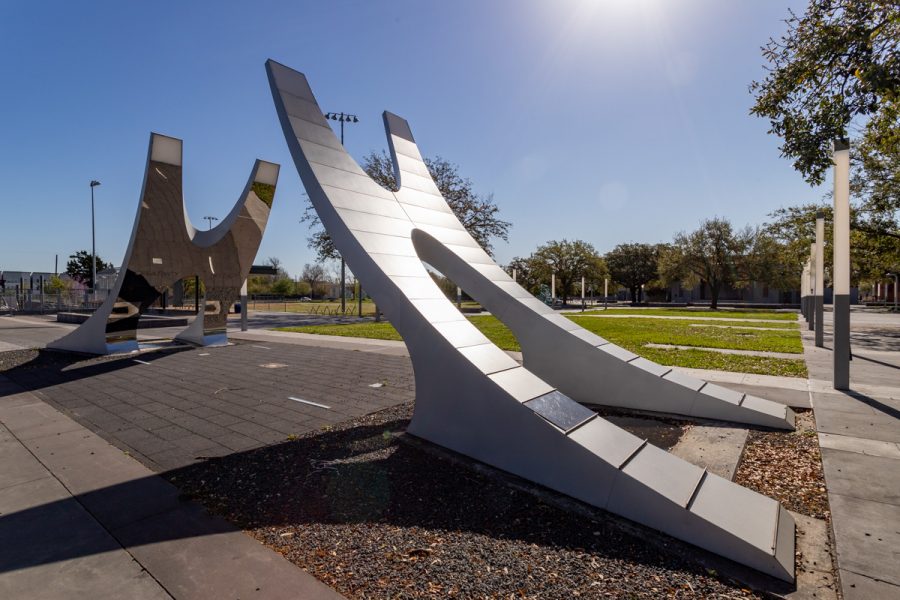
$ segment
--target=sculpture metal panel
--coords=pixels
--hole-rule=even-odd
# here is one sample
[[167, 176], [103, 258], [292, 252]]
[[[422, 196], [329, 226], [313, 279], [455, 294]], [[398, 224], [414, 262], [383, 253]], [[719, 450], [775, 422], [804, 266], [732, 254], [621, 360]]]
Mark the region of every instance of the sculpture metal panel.
[[205, 288], [200, 305], [202, 309], [193, 322], [175, 338], [199, 345], [219, 345], [227, 342], [226, 324], [229, 307], [238, 297], [262, 238], [273, 201], [280, 165], [259, 160], [255, 162], [243, 194], [228, 215], [217, 227], [206, 231], [196, 230], [188, 218], [182, 195], [182, 140], [154, 133], [151, 137], [143, 188], [132, 234], [116, 283], [106, 300], [91, 317], [74, 331], [51, 344], [51, 348], [98, 354], [138, 349], [136, 331], [140, 315], [162, 296], [167, 287], [184, 278], [197, 276]]
[[[641, 408], [791, 428], [793, 415], [786, 407], [679, 375], [603, 340], [547, 308], [514, 282], [469, 235], [440, 194], [425, 165], [406, 121], [389, 113], [384, 113], [399, 189], [387, 191], [372, 180], [346, 152], [327, 123], [303, 74], [268, 60], [267, 70], [275, 104], [292, 157], [315, 209], [339, 251], [407, 343], [416, 378], [416, 403], [409, 433], [657, 529], [780, 578], [793, 580], [794, 521], [779, 503], [672, 456], [604, 420], [578, 402]], [[457, 282], [515, 332], [524, 348], [524, 367], [492, 343], [460, 313], [431, 279], [423, 260]], [[542, 352], [537, 345], [551, 347], [555, 352]]]

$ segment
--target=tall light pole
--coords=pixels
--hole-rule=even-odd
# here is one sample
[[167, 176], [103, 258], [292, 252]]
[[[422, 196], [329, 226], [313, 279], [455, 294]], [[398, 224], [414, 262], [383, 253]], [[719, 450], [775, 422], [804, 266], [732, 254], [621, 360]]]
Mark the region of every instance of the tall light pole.
[[823, 303], [824, 289], [824, 220], [825, 216], [823, 211], [817, 211], [816, 216], [815, 247], [814, 306], [815, 347], [824, 347], [824, 307]]
[[[329, 112], [324, 115], [326, 119], [336, 120], [340, 122], [340, 136], [342, 147], [344, 143], [344, 123], [358, 123], [358, 116], [350, 114]], [[342, 255], [341, 258], [341, 312], [344, 313], [346, 309], [345, 266], [345, 261]], [[359, 285], [360, 293], [360, 316], [362, 316], [361, 303], [361, 284]]]
[[204, 216], [203, 219], [208, 221], [209, 225], [208, 226], [208, 230], [211, 230], [213, 222], [219, 220], [217, 217], [211, 216]]
[[847, 139], [836, 139], [833, 148], [834, 178], [833, 251], [833, 328], [834, 332], [833, 349], [833, 388], [840, 390], [849, 389], [850, 383], [849, 362], [851, 357], [850, 344], [850, 226], [849, 179], [850, 147]]
[[94, 188], [102, 184], [96, 180], [90, 180], [91, 198], [91, 208], [92, 230], [92, 273], [91, 286], [92, 296], [96, 298], [96, 260], [95, 237], [95, 219], [94, 196]]

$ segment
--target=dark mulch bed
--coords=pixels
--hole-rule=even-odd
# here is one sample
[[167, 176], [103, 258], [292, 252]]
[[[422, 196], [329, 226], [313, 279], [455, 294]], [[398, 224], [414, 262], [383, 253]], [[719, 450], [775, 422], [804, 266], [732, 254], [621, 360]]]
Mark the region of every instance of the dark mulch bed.
[[794, 432], [774, 431], [751, 431], [734, 479], [737, 483], [778, 500], [788, 510], [819, 519], [829, 519], [830, 515], [823, 470], [813, 414], [811, 410], [797, 411], [796, 428]]
[[450, 459], [446, 459], [399, 438], [410, 418], [412, 405], [405, 404], [279, 445], [212, 460], [163, 474], [184, 491], [349, 598], [664, 598], [668, 597], [723, 598], [757, 597], [751, 592], [694, 562], [698, 550], [651, 532], [661, 542], [653, 545], [627, 531], [614, 518], [598, 510], [594, 521], [543, 502], [537, 497]]
[[27, 365], [37, 359], [40, 351], [32, 349], [18, 350], [0, 352], [0, 372], [4, 372]]

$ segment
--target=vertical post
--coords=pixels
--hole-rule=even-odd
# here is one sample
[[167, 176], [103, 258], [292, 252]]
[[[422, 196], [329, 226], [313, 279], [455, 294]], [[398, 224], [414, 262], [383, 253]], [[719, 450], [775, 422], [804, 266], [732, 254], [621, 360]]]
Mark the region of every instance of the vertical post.
[[813, 332], [816, 319], [815, 304], [816, 274], [818, 267], [816, 260], [816, 243], [810, 244], [809, 275], [808, 301], [809, 307], [808, 329]]
[[581, 309], [583, 313], [585, 309], [585, 278], [586, 277], [582, 276], [581, 281]]
[[39, 293], [40, 301], [40, 314], [44, 314], [44, 277], [42, 274], [39, 281], [40, 289], [40, 295]]
[[849, 363], [851, 355], [850, 348], [850, 226], [849, 203], [849, 141], [845, 139], [834, 140], [834, 150], [833, 155], [834, 171], [833, 262], [833, 289], [834, 293], [833, 310], [834, 333], [833, 366], [833, 388], [841, 390], [849, 389], [850, 383]]
[[808, 260], [804, 263], [801, 275], [800, 292], [801, 314], [804, 320], [808, 321], [808, 281], [809, 269]]
[[340, 288], [341, 298], [341, 312], [343, 316], [346, 311], [346, 298], [345, 275], [345, 261], [343, 257], [341, 257], [341, 284]]
[[894, 312], [897, 312], [897, 282], [898, 278], [897, 273], [894, 273]]
[[195, 276], [195, 314], [199, 314], [199, 301], [200, 297], [199, 280], [199, 276]]
[[457, 308], [461, 310], [461, 289], [458, 285], [456, 288], [456, 294]]
[[512, 271], [512, 278], [514, 282], [517, 282], [517, 269], [514, 268]]
[[357, 279], [356, 285], [356, 289], [358, 308], [358, 317], [362, 318], [363, 314], [362, 301], [363, 303], [362, 293], [362, 289], [361, 282]]
[[551, 307], [555, 306], [556, 294], [556, 280], [555, 273], [552, 273], [551, 278]]
[[814, 311], [815, 329], [815, 343], [816, 347], [824, 347], [824, 299], [824, 212], [818, 211], [816, 215], [815, 267]]
[[608, 278], [604, 278], [604, 310], [608, 309]]
[[248, 307], [247, 303], [248, 299], [248, 288], [247, 281], [245, 278], [240, 291], [241, 311], [241, 315], [240, 319], [241, 323], [241, 331], [247, 331], [248, 327], [247, 323], [248, 317]]
[[92, 263], [92, 276], [91, 281], [92, 297], [96, 299], [96, 261], [95, 238], [95, 220], [94, 197], [94, 185], [91, 181], [91, 207], [92, 229], [92, 253], [91, 257]]

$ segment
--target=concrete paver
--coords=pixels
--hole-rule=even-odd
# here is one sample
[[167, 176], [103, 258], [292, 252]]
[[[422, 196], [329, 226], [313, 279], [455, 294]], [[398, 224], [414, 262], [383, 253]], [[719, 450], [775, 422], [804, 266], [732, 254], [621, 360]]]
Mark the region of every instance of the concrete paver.
[[825, 313], [825, 348], [815, 348], [812, 332], [803, 330], [804, 349], [810, 376], [810, 389], [817, 425], [831, 513], [841, 587], [844, 599], [869, 598], [900, 598], [900, 576], [896, 567], [900, 562], [900, 315], [879, 314], [854, 311], [851, 316], [851, 344], [855, 358], [851, 362], [851, 392], [840, 392], [832, 389], [831, 313]]
[[[0, 544], [0, 598], [132, 598], [137, 599], [304, 598], [341, 599], [337, 593], [224, 521], [206, 514], [200, 507], [180, 498], [178, 489], [29, 393], [20, 392], [0, 398], [0, 452], [5, 460], [0, 461], [0, 539], [17, 542]], [[11, 389], [4, 377], [0, 377], [6, 391]]]

